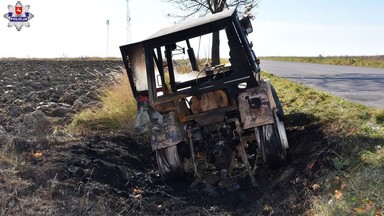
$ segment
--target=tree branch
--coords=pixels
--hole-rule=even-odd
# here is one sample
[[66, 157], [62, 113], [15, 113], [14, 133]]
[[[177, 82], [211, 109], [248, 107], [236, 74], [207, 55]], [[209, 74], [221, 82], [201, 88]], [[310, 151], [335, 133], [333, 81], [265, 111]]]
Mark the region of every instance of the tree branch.
[[249, 14], [252, 9], [258, 6], [260, 0], [162, 0], [162, 1], [170, 3], [174, 5], [180, 12], [176, 12], [175, 14], [167, 14], [171, 17], [180, 18], [178, 19], [185, 20], [195, 16], [199, 16], [199, 17], [207, 15], [209, 13], [215, 13], [220, 12], [224, 10], [224, 8], [234, 7], [238, 7], [240, 11], [247, 11]]

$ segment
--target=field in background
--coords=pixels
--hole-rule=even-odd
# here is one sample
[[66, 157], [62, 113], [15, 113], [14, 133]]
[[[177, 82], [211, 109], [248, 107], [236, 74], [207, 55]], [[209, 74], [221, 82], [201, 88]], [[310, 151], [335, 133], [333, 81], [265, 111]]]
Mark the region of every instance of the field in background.
[[329, 64], [336, 65], [355, 66], [359, 66], [379, 68], [384, 68], [384, 55], [379, 55], [377, 56], [330, 56], [325, 57], [321, 56], [315, 57], [263, 57], [260, 59], [265, 60], [290, 61], [295, 62], [305, 62], [312, 63]]

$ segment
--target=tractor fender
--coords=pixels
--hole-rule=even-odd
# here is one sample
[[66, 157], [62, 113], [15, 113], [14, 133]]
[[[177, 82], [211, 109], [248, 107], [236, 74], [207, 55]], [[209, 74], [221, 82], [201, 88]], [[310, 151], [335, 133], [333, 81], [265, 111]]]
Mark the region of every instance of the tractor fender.
[[244, 129], [252, 128], [268, 124], [274, 124], [274, 112], [279, 110], [277, 104], [278, 100], [275, 100], [276, 94], [274, 91], [269, 79], [264, 79], [259, 82], [259, 87], [251, 88], [242, 93], [238, 94], [238, 99], [239, 109], [241, 120]]
[[151, 146], [153, 151], [169, 147], [175, 145], [179, 144], [179, 143], [187, 140], [185, 131], [183, 129], [175, 112], [172, 111], [168, 113], [163, 115], [163, 118], [161, 124], [153, 124], [150, 126], [151, 142]]

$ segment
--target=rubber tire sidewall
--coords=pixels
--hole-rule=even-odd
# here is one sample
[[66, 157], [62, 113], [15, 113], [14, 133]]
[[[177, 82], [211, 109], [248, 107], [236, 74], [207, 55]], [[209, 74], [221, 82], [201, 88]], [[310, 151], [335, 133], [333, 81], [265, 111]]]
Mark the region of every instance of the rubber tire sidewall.
[[178, 145], [174, 145], [166, 148], [156, 150], [155, 152], [156, 156], [156, 160], [161, 177], [162, 176], [163, 180], [167, 181], [172, 180], [176, 178], [182, 177], [184, 173], [184, 170], [179, 156], [178, 149]]
[[275, 124], [267, 124], [269, 125], [264, 125], [259, 127], [260, 141], [260, 151], [261, 157], [266, 164], [270, 167], [274, 169], [279, 167], [283, 165], [286, 161], [287, 154], [286, 150], [282, 144]]

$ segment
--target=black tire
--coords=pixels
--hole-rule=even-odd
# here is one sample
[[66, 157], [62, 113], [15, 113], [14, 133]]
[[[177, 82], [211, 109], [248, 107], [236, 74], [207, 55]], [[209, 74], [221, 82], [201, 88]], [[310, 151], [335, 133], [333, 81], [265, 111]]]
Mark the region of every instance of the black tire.
[[286, 161], [287, 153], [285, 148], [281, 142], [280, 139], [279, 135], [278, 130], [275, 124], [270, 124], [268, 125], [264, 125], [257, 128], [260, 138], [259, 141], [260, 141], [259, 145], [260, 155], [263, 161], [270, 167], [274, 169], [279, 167], [283, 165]]
[[163, 180], [167, 181], [175, 179], [183, 176], [184, 172], [183, 166], [180, 159], [178, 151], [178, 145], [174, 145], [169, 147], [161, 149], [155, 151], [156, 155], [156, 159], [159, 170], [160, 173], [163, 179]]
[[[274, 123], [257, 127], [255, 130], [256, 141], [258, 145], [260, 156], [265, 164], [272, 168], [277, 168], [281, 166], [286, 163], [287, 157], [287, 152], [286, 148], [288, 148], [288, 143], [284, 144], [280, 136], [279, 131], [277, 124], [283, 121], [284, 117], [284, 113], [282, 105], [275, 90], [271, 84], [271, 89], [273, 98], [277, 107], [277, 112], [273, 114], [274, 116]], [[283, 135], [283, 140], [286, 140], [286, 137], [284, 125], [282, 125], [284, 131]]]
[[277, 109], [277, 114], [276, 112], [278, 119], [279, 117], [279, 120], [283, 121], [284, 119], [284, 114], [283, 107], [280, 101], [276, 92], [276, 91], [272, 85], [271, 86], [272, 96], [273, 96]]

